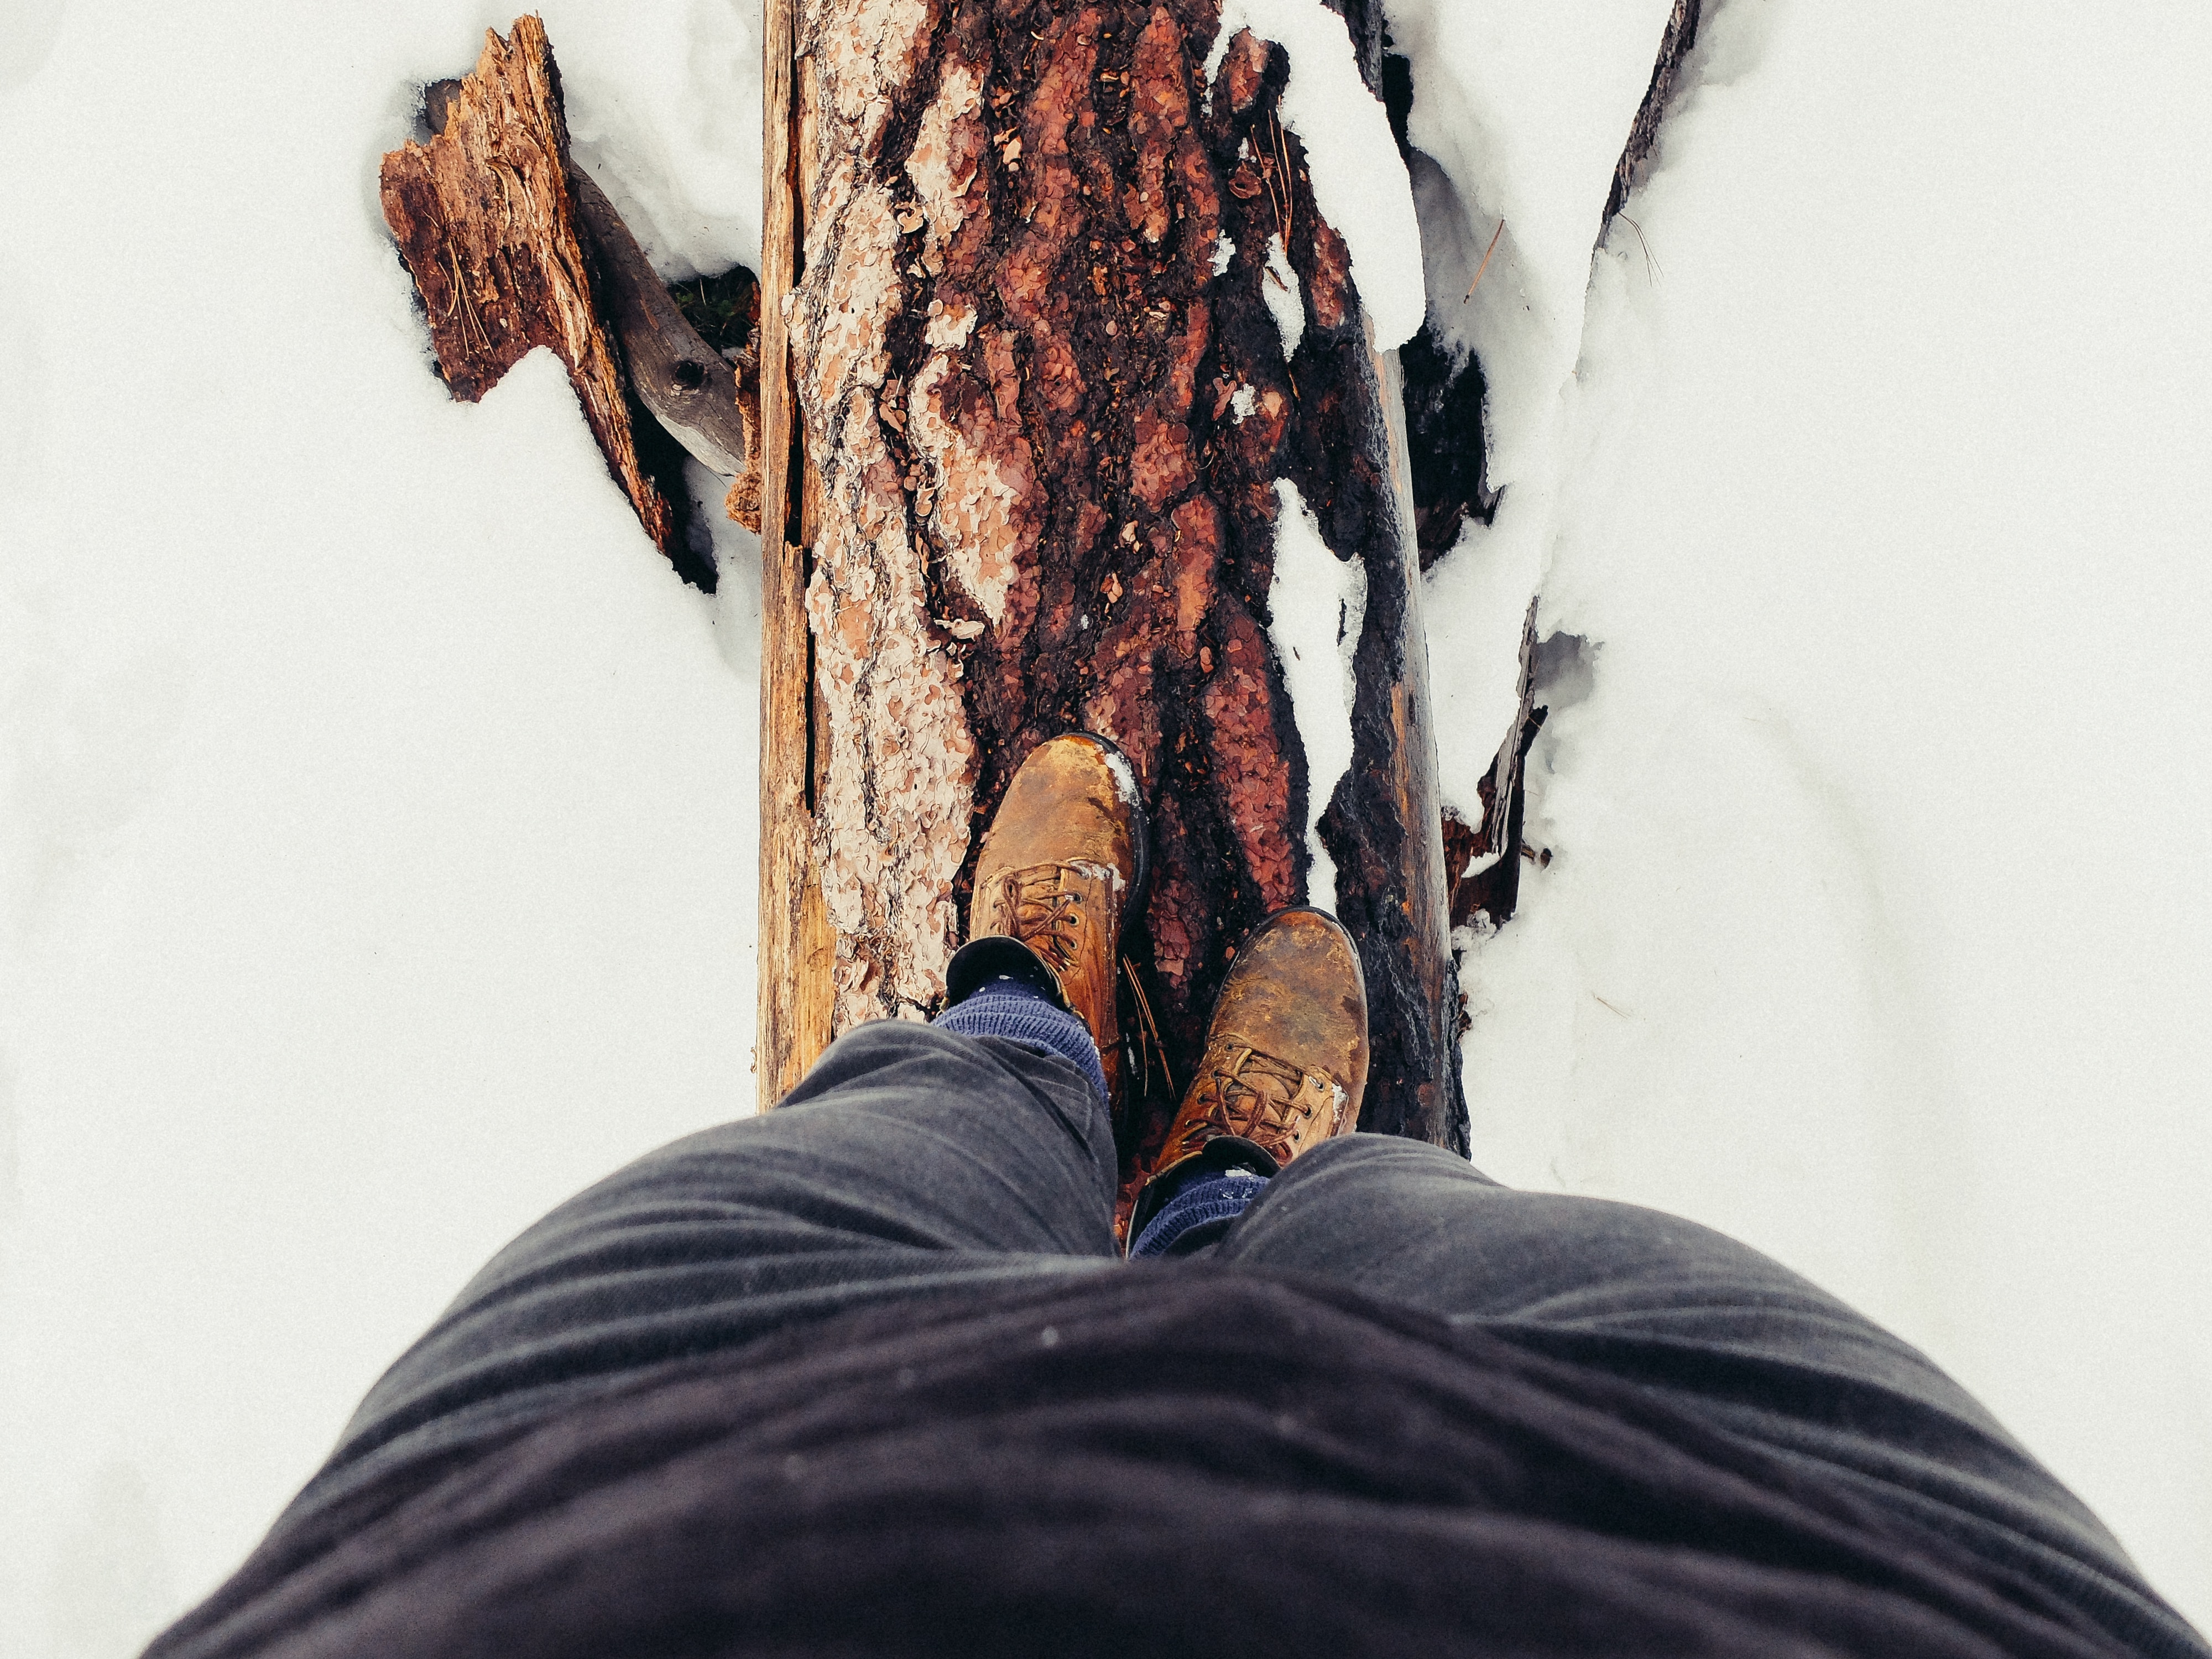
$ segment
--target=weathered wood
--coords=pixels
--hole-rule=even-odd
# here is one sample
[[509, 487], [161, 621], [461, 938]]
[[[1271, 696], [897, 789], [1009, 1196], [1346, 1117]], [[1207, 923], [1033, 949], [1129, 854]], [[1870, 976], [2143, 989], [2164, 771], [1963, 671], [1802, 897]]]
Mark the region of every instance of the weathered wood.
[[[1300, 141], [1274, 113], [1291, 68], [1280, 49], [1246, 36], [1231, 44], [1211, 89], [1200, 74], [1217, 23], [1206, 2], [927, 4], [925, 0], [806, 0], [797, 43], [818, 90], [798, 100], [820, 130], [789, 347], [821, 497], [808, 590], [823, 763], [811, 830], [835, 944], [836, 1023], [929, 1011], [958, 930], [976, 834], [1027, 749], [1071, 726], [1102, 732], [1129, 753], [1153, 812], [1155, 874], [1148, 907], [1124, 945], [1174, 1078], [1186, 1076], [1237, 939], [1269, 910], [1306, 897], [1308, 776], [1283, 678], [1267, 635], [1279, 477], [1292, 478], [1335, 556], [1365, 564], [1370, 598], [1356, 653], [1355, 760], [1322, 825], [1339, 870], [1338, 907], [1360, 940], [1378, 1035], [1366, 1124], [1463, 1146], [1414, 532], [1394, 355], [1372, 352], [1343, 242], [1317, 211]], [[1288, 363], [1263, 294], [1271, 252], [1294, 271], [1307, 328]], [[763, 858], [763, 1067], [775, 987], [766, 918], [804, 900], [794, 860], [780, 891]], [[785, 809], [763, 841], [806, 823]], [[789, 129], [770, 116], [772, 157]]]
[[[757, 1099], [765, 1109], [796, 1083], [830, 1038], [828, 932], [813, 863], [812, 654], [805, 614], [808, 529], [797, 517], [801, 466], [794, 413], [786, 301], [796, 276], [799, 217], [795, 143], [799, 114], [794, 84], [796, 0], [766, 0], [763, 54], [764, 112], [759, 507], [763, 561], [760, 700], [761, 839], [757, 933], [758, 1027], [756, 1061]], [[735, 488], [728, 507], [735, 517], [741, 506]]]
[[411, 142], [382, 158], [380, 190], [384, 212], [424, 304], [441, 373], [458, 400], [476, 401], [530, 349], [545, 344], [561, 356], [599, 448], [653, 544], [673, 558], [681, 553], [679, 515], [641, 461], [620, 356], [599, 316], [591, 260], [582, 245], [568, 184], [568, 143], [556, 67], [540, 19], [518, 17], [505, 41], [490, 31], [475, 70], [434, 100], [438, 130], [427, 146]]
[[715, 473], [735, 481], [755, 472], [756, 438], [746, 422], [738, 373], [720, 353], [709, 348], [685, 319], [611, 202], [589, 174], [572, 166], [569, 176], [580, 222], [598, 257], [601, 298], [623, 348], [623, 359], [639, 401], [691, 455]]
[[1450, 925], [1455, 928], [1474, 923], [1479, 915], [1492, 928], [1510, 921], [1516, 907], [1522, 862], [1527, 757], [1547, 712], [1534, 705], [1537, 601], [1532, 597], [1526, 613], [1520, 648], [1516, 714], [1489, 774], [1478, 784], [1481, 821], [1472, 826], [1448, 814], [1444, 826], [1447, 890], [1450, 895]]
[[1619, 160], [1601, 220], [1607, 224], [1625, 204], [1653, 146], [1682, 65], [1696, 42], [1703, 0], [1675, 0], [1658, 49], [1652, 75]]
[[1358, 942], [1374, 1021], [1369, 1091], [1361, 1115], [1362, 1128], [1429, 1140], [1465, 1155], [1469, 1150], [1468, 1115], [1458, 1062], [1460, 989], [1450, 948], [1434, 732], [1427, 698], [1429, 678], [1422, 577], [1405, 432], [1403, 389], [1395, 354], [1369, 351], [1366, 389], [1385, 432], [1390, 529], [1365, 549], [1368, 599], [1354, 662], [1353, 762], [1320, 822], [1323, 843], [1338, 866], [1336, 912]]

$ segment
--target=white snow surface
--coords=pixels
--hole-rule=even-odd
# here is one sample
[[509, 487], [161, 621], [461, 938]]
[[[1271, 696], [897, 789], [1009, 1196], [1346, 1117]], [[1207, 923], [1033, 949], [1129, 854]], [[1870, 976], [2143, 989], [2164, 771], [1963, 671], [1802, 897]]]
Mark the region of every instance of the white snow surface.
[[665, 281], [718, 273], [737, 262], [757, 268], [762, 174], [762, 27], [759, 0], [662, 0], [611, 6], [560, 0], [539, 6], [562, 70], [573, 153], [608, 194]]
[[[1416, 195], [1455, 192], [1455, 204], [1424, 199], [1420, 211], [1427, 267], [1428, 315], [1440, 336], [1479, 352], [1488, 386], [1492, 484], [1522, 480], [1531, 465], [1551, 459], [1550, 414], [1579, 351], [1583, 294], [1611, 178], [1650, 76], [1673, 0], [1579, 0], [1535, 7], [1502, 0], [1401, 0], [1388, 9], [1394, 43], [1414, 64], [1416, 88], [1407, 133], [1414, 148], [1439, 164], [1443, 177], [1415, 180]], [[1504, 228], [1479, 287], [1468, 293], [1502, 220]]]
[[1261, 295], [1278, 328], [1285, 360], [1294, 355], [1302, 341], [1306, 322], [1303, 284], [1285, 256], [1280, 240], [1269, 240], [1267, 258], [1261, 276]]
[[[2184, 1612], [2212, 1622], [2212, 1021], [2211, 568], [2203, 559], [2212, 332], [2198, 301], [2212, 234], [2197, 203], [2212, 15], [2166, 0], [2098, 17], [2045, 0], [1950, 8], [1718, 0], [1648, 183], [1577, 276], [1654, 46], [1663, 6], [1401, 0], [1391, 26], [1414, 56], [1430, 307], [1485, 355], [1500, 513], [1436, 568], [1426, 597], [1446, 782], [1463, 799], [1501, 739], [1522, 610], [1592, 643], [1553, 681], [1534, 770], [1521, 914], [1470, 951], [1467, 1068], [1478, 1162], [1504, 1180], [1658, 1204], [1749, 1239], [1921, 1343], [2087, 1498]], [[540, 353], [477, 407], [447, 399], [376, 206], [375, 158], [407, 134], [420, 82], [467, 68], [494, 14], [441, 0], [186, 9], [14, 0], [0, 39], [0, 1630], [11, 1656], [123, 1656], [227, 1573], [325, 1453], [364, 1389], [500, 1243], [627, 1157], [752, 1106], [755, 594], [750, 538], [725, 531], [718, 600], [676, 583], [607, 479], [556, 363]], [[617, 13], [549, 6], [579, 149], [672, 276], [750, 255], [757, 230], [757, 9], [643, 0]], [[1286, 500], [1279, 625], [1340, 603]], [[1341, 681], [1332, 616], [1297, 696], [1310, 745]], [[1474, 302], [1460, 300], [1501, 213], [1511, 221]]]
[[[1492, 377], [1493, 479], [1506, 486], [1496, 524], [1469, 528], [1428, 586], [1439, 730], [1449, 787], [1463, 803], [1510, 717], [1510, 642], [1540, 581], [1540, 629], [1589, 641], [1542, 694], [1553, 711], [1534, 756], [1520, 914], [1494, 938], [1472, 942], [1467, 1046], [1475, 1161], [1511, 1182], [1650, 1203], [1717, 1226], [1777, 1255], [1927, 1349], [2098, 1510], [2161, 1590], [2201, 1626], [2212, 1624], [2212, 326], [2201, 302], [2212, 234], [2197, 207], [2196, 157], [2212, 142], [2212, 14], [2180, 5], [2100, 21], [2050, 1], [1929, 11], [1899, 0], [1838, 9], [1806, 0], [1712, 6], [1649, 179], [1575, 281], [1572, 223], [1596, 228], [1608, 167], [1646, 73], [1664, 6], [1534, 8], [1487, 36], [1460, 32], [1504, 9], [1393, 8], [1401, 41], [1416, 42], [1414, 140], [1447, 165], [1421, 170], [1425, 213], [1457, 196], [1459, 223], [1428, 222], [1433, 307], [1454, 304], [1434, 249], [1451, 245], [1470, 276], [1497, 213], [1516, 216], [1498, 253], [1522, 273], [1474, 331]], [[1487, 147], [1422, 101], [1450, 74], [1517, 64], [1587, 75], [1588, 142], [1489, 88]], [[1583, 21], [1617, 13], [1646, 66], [1575, 52]], [[1559, 225], [1554, 261], [1515, 235]]]
[[[1478, 356], [1485, 377], [1487, 481], [1504, 492], [1495, 523], [1479, 532], [1480, 556], [1447, 561], [1433, 572], [1431, 610], [1468, 630], [1460, 651], [1431, 654], [1446, 726], [1480, 732], [1501, 728], [1516, 708], [1517, 652], [1527, 600], [1542, 577], [1568, 445], [1560, 426], [1582, 346], [1584, 295], [1612, 175], [1650, 80], [1672, 0], [1584, 0], [1537, 8], [1492, 0], [1400, 0], [1389, 9], [1394, 43], [1414, 64], [1414, 100], [1407, 125], [1426, 276], [1428, 322], [1447, 348]], [[1480, 814], [1474, 784], [1489, 763], [1468, 755], [1444, 772], [1443, 793], [1470, 823]]]
[[1356, 286], [1378, 348], [1394, 348], [1413, 337], [1421, 325], [1425, 304], [1421, 240], [1407, 170], [1400, 158], [1384, 107], [1362, 80], [1344, 19], [1317, 0], [1225, 0], [1206, 78], [1210, 87], [1229, 41], [1243, 27], [1285, 48], [1290, 75], [1279, 106], [1279, 118], [1303, 140], [1317, 209], [1346, 243]]
[[1295, 725], [1304, 744], [1309, 786], [1307, 840], [1310, 857], [1306, 902], [1326, 910], [1334, 910], [1336, 866], [1323, 846], [1316, 826], [1352, 759], [1353, 659], [1364, 620], [1366, 596], [1365, 566], [1357, 561], [1339, 560], [1325, 545], [1320, 526], [1292, 481], [1275, 482], [1278, 503], [1274, 571], [1268, 600], [1272, 623], [1268, 635], [1284, 672]]
[[[493, 15], [441, 0], [337, 1], [310, 16], [269, 6], [54, 8], [43, 54], [4, 61], [0, 196], [0, 1650], [19, 1657], [127, 1654], [228, 1572], [325, 1453], [362, 1392], [493, 1250], [554, 1203], [657, 1143], [752, 1109], [756, 556], [732, 526], [719, 601], [677, 582], [608, 476], [557, 362], [536, 353], [477, 406], [448, 399], [376, 201], [376, 158], [408, 135], [421, 82], [471, 66]], [[744, 11], [636, 3], [618, 32], [580, 7], [545, 9], [579, 131], [617, 131], [659, 111], [670, 156], [713, 126], [702, 106], [757, 81], [757, 40]], [[727, 224], [720, 244], [672, 219], [659, 254], [727, 258], [755, 234]], [[690, 106], [647, 58], [688, 40], [700, 77]], [[757, 174], [757, 108], [732, 116], [730, 170]], [[737, 52], [726, 94], [707, 73], [724, 47]]]

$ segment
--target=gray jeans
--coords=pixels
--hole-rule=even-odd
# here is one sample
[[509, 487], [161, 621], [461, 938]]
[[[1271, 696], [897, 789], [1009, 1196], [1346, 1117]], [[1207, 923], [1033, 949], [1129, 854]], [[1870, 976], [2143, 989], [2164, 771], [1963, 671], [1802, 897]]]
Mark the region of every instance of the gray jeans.
[[[884, 1021], [842, 1037], [777, 1110], [679, 1139], [566, 1202], [499, 1254], [373, 1389], [291, 1515], [314, 1510], [398, 1460], [449, 1455], [668, 1360], [718, 1351], [866, 1304], [1075, 1273], [1178, 1271], [1176, 1263], [1122, 1264], [1110, 1228], [1116, 1157], [1106, 1111], [1074, 1065], [1012, 1042]], [[1622, 1203], [1506, 1189], [1436, 1146], [1357, 1134], [1327, 1143], [1291, 1164], [1231, 1227], [1212, 1257], [1256, 1269], [1348, 1279], [1367, 1292], [1613, 1372], [1784, 1458], [1800, 1462], [2051, 1587], [2150, 1650], [2202, 1651], [2094, 1517], [1931, 1361], [1833, 1297], [1749, 1248], [1688, 1221]]]

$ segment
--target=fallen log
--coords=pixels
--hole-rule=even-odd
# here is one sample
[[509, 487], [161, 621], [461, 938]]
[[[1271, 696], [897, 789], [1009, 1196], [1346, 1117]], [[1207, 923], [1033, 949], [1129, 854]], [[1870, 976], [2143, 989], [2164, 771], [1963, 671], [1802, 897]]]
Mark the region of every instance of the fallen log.
[[[1273, 908], [1316, 897], [1310, 822], [1335, 869], [1334, 905], [1359, 941], [1376, 1035], [1364, 1126], [1465, 1147], [1413, 507], [1395, 354], [1375, 350], [1344, 241], [1319, 210], [1303, 140], [1280, 117], [1291, 65], [1281, 46], [1240, 33], [1206, 77], [1217, 16], [1206, 4], [1005, 1], [939, 9], [914, 0], [769, 0], [763, 319], [763, 1098], [773, 1099], [834, 1030], [874, 1016], [925, 1017], [960, 928], [978, 836], [1013, 769], [1037, 740], [1078, 725], [1111, 737], [1130, 757], [1153, 815], [1155, 877], [1126, 945], [1131, 1028], [1147, 1036], [1127, 1071], [1152, 1086], [1123, 1128], [1133, 1148], [1194, 1064], [1206, 1008], [1243, 933]], [[1364, 589], [1350, 640], [1352, 766], [1316, 778], [1271, 635], [1279, 524], [1286, 512], [1310, 513], [1328, 551]], [[1269, 285], [1303, 322], [1287, 357]]]

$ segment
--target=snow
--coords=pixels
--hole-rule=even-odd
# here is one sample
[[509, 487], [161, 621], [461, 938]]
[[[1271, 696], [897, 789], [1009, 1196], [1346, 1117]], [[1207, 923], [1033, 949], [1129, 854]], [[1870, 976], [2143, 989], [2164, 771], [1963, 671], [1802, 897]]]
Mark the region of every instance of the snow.
[[574, 155], [605, 189], [666, 282], [720, 272], [735, 261], [757, 270], [762, 173], [761, 82], [762, 27], [758, 0], [710, 0], [607, 6], [568, 2], [539, 6], [561, 66]]
[[[1953, 9], [1720, 0], [1648, 180], [1591, 264], [1609, 170], [1649, 70], [1664, 6], [1400, 0], [1391, 27], [1416, 59], [1415, 175], [1431, 317], [1485, 361], [1500, 513], [1436, 567], [1426, 594], [1446, 787], [1466, 803], [1510, 716], [1513, 649], [1530, 593], [1554, 642], [1534, 769], [1521, 914], [1469, 951], [1467, 1064], [1478, 1163], [1506, 1181], [1656, 1203], [1747, 1237], [1925, 1346], [2094, 1505], [2184, 1612], [2212, 1623], [2212, 570], [2203, 560], [2212, 340], [2197, 299], [2212, 248], [2189, 169], [2206, 149], [2212, 16], [2172, 3], [2099, 17], [2045, 1]], [[374, 159], [408, 133], [418, 84], [473, 63], [489, 15], [438, 0], [180, 9], [46, 3], [0, 34], [0, 1629], [23, 1655], [123, 1655], [228, 1572], [323, 1455], [362, 1390], [495, 1248], [547, 1207], [639, 1151], [752, 1107], [756, 549], [723, 526], [717, 599], [674, 580], [605, 476], [556, 364], [538, 354], [474, 408], [446, 399], [376, 206]], [[757, 234], [757, 10], [712, 0], [646, 0], [623, 9], [547, 8], [579, 150], [671, 276], [750, 257]], [[1348, 756], [1340, 638], [1359, 601], [1283, 485], [1275, 627], [1321, 805]], [[1293, 51], [1294, 124], [1322, 166], [1375, 158], [1380, 107], [1307, 37], [1318, 4], [1244, 5]], [[1422, 285], [1382, 200], [1370, 224], [1330, 202], [1370, 306]], [[1501, 216], [1509, 222], [1474, 300], [1462, 297]]]
[[1292, 356], [1302, 341], [1305, 325], [1304, 303], [1300, 278], [1291, 266], [1279, 241], [1271, 239], [1261, 282], [1261, 295], [1277, 326], [1285, 360]]
[[[362, 1391], [495, 1249], [553, 1203], [653, 1145], [751, 1109], [756, 732], [750, 538], [731, 527], [719, 600], [676, 580], [608, 477], [557, 362], [538, 353], [473, 408], [447, 398], [375, 202], [375, 157], [407, 134], [416, 82], [472, 64], [482, 15], [437, 0], [319, 9], [69, 8], [40, 64], [10, 58], [0, 123], [10, 163], [0, 191], [0, 1637], [11, 1656], [126, 1654], [229, 1571], [328, 1449]], [[571, 89], [621, 78], [550, 17]]]
[[[1591, 0], [1534, 8], [1503, 0], [1400, 0], [1388, 10], [1395, 47], [1415, 64], [1415, 97], [1407, 127], [1411, 143], [1443, 169], [1428, 190], [1455, 191], [1457, 213], [1433, 198], [1421, 205], [1430, 319], [1443, 337], [1476, 349], [1488, 384], [1491, 483], [1517, 482], [1552, 454], [1551, 414], [1579, 350], [1583, 295], [1611, 177], [1647, 85], [1674, 0]], [[1504, 227], [1480, 286], [1468, 292], [1502, 219]]]
[[[1509, 1182], [1638, 1200], [1694, 1216], [1771, 1252], [1925, 1347], [2092, 1504], [2185, 1614], [2212, 1625], [2212, 1114], [2203, 1079], [2212, 1071], [2212, 574], [2203, 561], [2212, 340], [2200, 299], [2212, 238], [2195, 205], [2212, 18], [2160, 7], [2081, 31], [2078, 13], [2049, 3], [1935, 14], [1892, 0], [1852, 9], [1733, 0], [1714, 9], [1646, 184], [1577, 276], [1571, 227], [1588, 247], [1640, 76], [1587, 46], [1583, 23], [1616, 9], [1645, 62], [1664, 7], [1531, 9], [1509, 27], [1443, 1], [1392, 18], [1415, 52], [1414, 141], [1443, 164], [1418, 171], [1436, 314], [1459, 307], [1492, 374], [1497, 524], [1470, 528], [1429, 582], [1447, 786], [1464, 802], [1510, 720], [1509, 641], [1533, 589], [1561, 661], [1532, 766], [1528, 840], [1554, 857], [1524, 869], [1519, 915], [1469, 951], [1467, 1061], [1476, 1163]], [[1505, 80], [1547, 62], [1584, 77], [1588, 143], [1558, 131], [1576, 89], [1487, 88], [1479, 130], [1433, 88], [1480, 70]], [[1457, 300], [1500, 211], [1510, 223], [1474, 306]]]
[[1278, 108], [1281, 123], [1299, 134], [1317, 208], [1347, 245], [1355, 283], [1379, 349], [1395, 349], [1419, 331], [1425, 307], [1421, 240], [1410, 188], [1382, 101], [1366, 90], [1344, 20], [1319, 0], [1225, 0], [1205, 78], [1211, 88], [1230, 40], [1243, 28], [1285, 47], [1291, 71]]
[[1104, 753], [1103, 759], [1114, 780], [1118, 799], [1126, 806], [1140, 808], [1142, 800], [1133, 769], [1124, 755], [1117, 749], [1110, 749]]
[[[1526, 606], [1546, 568], [1568, 442], [1560, 428], [1583, 343], [1583, 301], [1603, 208], [1625, 140], [1648, 85], [1673, 0], [1582, 0], [1575, 5], [1530, 8], [1493, 0], [1400, 0], [1389, 12], [1394, 44], [1414, 65], [1414, 100], [1407, 125], [1427, 284], [1426, 316], [1437, 337], [1462, 357], [1474, 352], [1485, 373], [1487, 482], [1503, 494], [1495, 523], [1469, 529], [1474, 557], [1447, 560], [1431, 574], [1430, 611], [1468, 629], [1463, 650], [1431, 655], [1441, 731], [1502, 732], [1517, 708], [1517, 652]], [[1480, 816], [1474, 787], [1492, 758], [1467, 752], [1448, 757], [1442, 791], [1468, 823]]]
[[1353, 659], [1365, 613], [1365, 567], [1356, 561], [1340, 561], [1327, 549], [1317, 522], [1292, 481], [1275, 481], [1278, 506], [1274, 574], [1269, 595], [1270, 636], [1292, 702], [1293, 721], [1303, 741], [1309, 782], [1308, 842], [1310, 856], [1307, 903], [1334, 913], [1336, 867], [1323, 846], [1316, 826], [1352, 758]]

